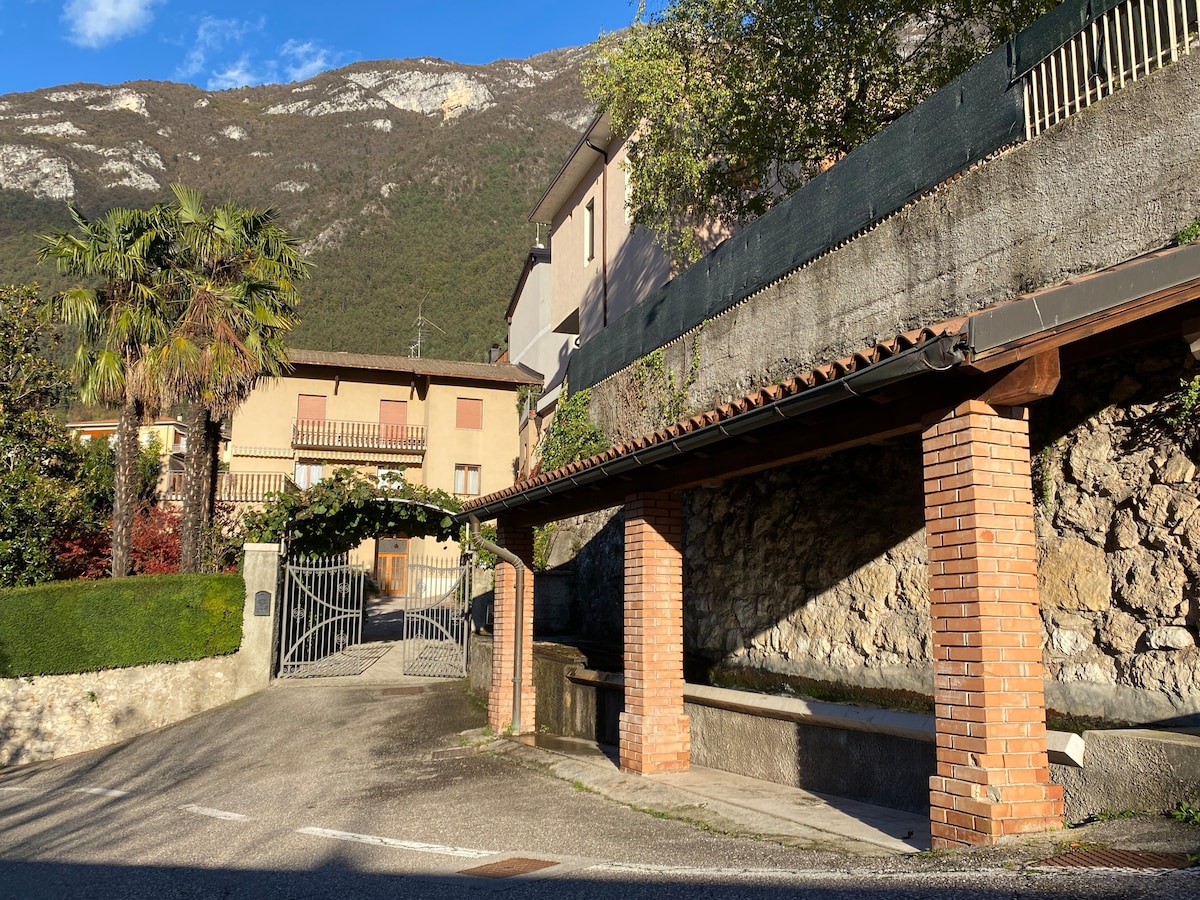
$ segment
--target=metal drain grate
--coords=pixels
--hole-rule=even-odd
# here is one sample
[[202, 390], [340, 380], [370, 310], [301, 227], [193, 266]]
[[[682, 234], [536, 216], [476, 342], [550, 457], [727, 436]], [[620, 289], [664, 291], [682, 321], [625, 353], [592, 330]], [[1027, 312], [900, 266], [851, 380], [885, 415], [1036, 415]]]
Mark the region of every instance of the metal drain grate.
[[527, 858], [513, 858], [461, 871], [459, 874], [485, 878], [502, 879], [534, 872], [558, 865], [557, 862]]
[[1188, 867], [1188, 854], [1147, 851], [1109, 849], [1091, 849], [1064, 853], [1042, 861], [1036, 865], [1081, 868], [1132, 869], [1179, 869]]

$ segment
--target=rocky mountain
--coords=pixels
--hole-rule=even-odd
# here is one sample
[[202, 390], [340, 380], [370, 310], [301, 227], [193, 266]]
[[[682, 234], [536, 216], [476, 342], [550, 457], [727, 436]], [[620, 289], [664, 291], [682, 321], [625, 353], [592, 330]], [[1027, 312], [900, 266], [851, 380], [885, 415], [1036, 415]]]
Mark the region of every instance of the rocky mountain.
[[316, 268], [304, 292], [302, 323], [291, 342], [300, 347], [406, 355], [415, 339], [418, 310], [442, 330], [426, 329], [424, 355], [476, 359], [504, 335], [503, 313], [535, 232], [525, 218], [592, 114], [578, 82], [586, 47], [474, 67], [429, 58], [359, 63], [297, 83], [208, 92], [185, 84], [138, 81], [117, 86], [74, 85], [0, 97], [0, 283], [39, 280], [48, 291], [62, 285], [53, 271], [36, 264], [37, 234], [69, 226], [68, 200], [93, 217], [116, 205], [144, 206], [169, 197], [168, 185], [176, 180], [200, 189], [207, 200], [279, 207], [283, 221], [304, 243]]

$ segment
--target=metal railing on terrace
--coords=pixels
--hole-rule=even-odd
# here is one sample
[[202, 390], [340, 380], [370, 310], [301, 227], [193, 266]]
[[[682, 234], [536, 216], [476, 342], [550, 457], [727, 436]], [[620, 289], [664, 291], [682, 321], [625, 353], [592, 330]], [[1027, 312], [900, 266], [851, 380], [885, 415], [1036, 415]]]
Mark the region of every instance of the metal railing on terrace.
[[1023, 79], [1026, 139], [1034, 138], [1053, 125], [1119, 89], [1190, 53], [1197, 41], [1200, 18], [1200, 0], [1126, 0], [1098, 14], [1078, 33], [1028, 72]]
[[[287, 493], [296, 492], [300, 490], [291, 477], [281, 473], [233, 473], [224, 472], [218, 473], [217, 488], [217, 500], [221, 502], [238, 503], [253, 503], [262, 502], [269, 493]], [[173, 472], [169, 474], [167, 488], [160, 499], [168, 501], [183, 501], [186, 476], [181, 472]]]
[[343, 449], [424, 452], [426, 448], [425, 430], [422, 426], [380, 424], [375, 422], [301, 419], [294, 419], [292, 429], [292, 444], [293, 448], [318, 449]]

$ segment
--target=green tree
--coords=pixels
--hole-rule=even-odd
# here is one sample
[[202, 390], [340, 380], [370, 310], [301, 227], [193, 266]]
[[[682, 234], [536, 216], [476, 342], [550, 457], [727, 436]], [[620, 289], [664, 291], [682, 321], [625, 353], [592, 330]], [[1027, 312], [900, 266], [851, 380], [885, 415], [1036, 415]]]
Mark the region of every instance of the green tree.
[[68, 390], [66, 375], [44, 357], [52, 336], [47, 324], [35, 315], [39, 302], [34, 287], [4, 287], [0, 289], [0, 586], [29, 585], [52, 579], [57, 574], [55, 544], [66, 536], [79, 518], [82, 507], [76, 476], [79, 464], [75, 446], [51, 411]]
[[62, 274], [99, 283], [95, 288], [80, 285], [55, 296], [49, 305], [52, 316], [76, 329], [78, 340], [72, 371], [84, 402], [119, 405], [112, 522], [112, 575], [117, 578], [131, 573], [131, 537], [137, 489], [138, 430], [146, 414], [156, 412], [163, 400], [161, 386], [146, 364], [151, 350], [162, 345], [171, 329], [173, 311], [159, 281], [171, 247], [165, 208], [157, 205], [146, 211], [114, 207], [96, 221], [89, 221], [77, 208], [70, 208], [76, 228], [42, 237], [41, 260], [53, 260]]
[[198, 572], [202, 568], [204, 535], [213, 515], [221, 420], [236, 409], [262, 377], [279, 376], [286, 365], [285, 335], [297, 324], [298, 283], [309, 273], [296, 242], [277, 221], [277, 210], [247, 208], [231, 202], [206, 210], [200, 193], [177, 183], [171, 187], [176, 199], [170, 210], [173, 243], [168, 276], [170, 293], [180, 305], [169, 339], [155, 356], [154, 368], [173, 397], [189, 400], [188, 439], [185, 460], [185, 489], [181, 530], [181, 572]]
[[695, 226], [714, 222], [726, 228], [746, 223], [871, 136], [1055, 4], [1055, 0], [672, 0], [651, 13], [643, 1], [631, 30], [602, 38], [598, 55], [585, 70], [585, 83], [596, 105], [611, 114], [615, 133], [628, 135], [633, 221], [652, 229], [675, 253], [693, 260], [698, 253]]

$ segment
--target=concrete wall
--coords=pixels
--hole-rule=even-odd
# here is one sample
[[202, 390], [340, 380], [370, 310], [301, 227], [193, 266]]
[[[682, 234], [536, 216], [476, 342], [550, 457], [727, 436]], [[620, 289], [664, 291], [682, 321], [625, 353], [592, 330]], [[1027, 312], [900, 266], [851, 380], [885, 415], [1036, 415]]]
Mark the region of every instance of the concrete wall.
[[[1019, 145], [900, 210], [889, 219], [708, 323], [696, 334], [701, 363], [688, 395], [693, 410], [707, 409], [799, 371], [831, 361], [906, 330], [947, 319], [1080, 274], [1102, 269], [1164, 245], [1174, 232], [1200, 213], [1200, 61], [1195, 53], [1073, 116], [1037, 139]], [[628, 369], [592, 389], [592, 412], [616, 442], [654, 429], [625, 416], [621, 401], [630, 393]], [[684, 384], [690, 374], [693, 341], [686, 338], [667, 347], [667, 362]]]
[[[685, 686], [685, 709], [691, 721], [692, 764], [922, 814], [929, 808], [928, 778], [935, 771], [933, 716], [796, 699], [690, 685]], [[1200, 736], [1186, 733], [1132, 729], [1117, 731], [1087, 731], [1081, 736], [1050, 733], [1052, 781], [1065, 787], [1066, 821], [1077, 822], [1106, 811], [1165, 812], [1200, 796]], [[622, 691], [621, 677], [584, 669], [585, 655], [574, 648], [539, 641], [534, 650], [534, 673], [538, 697], [536, 727], [549, 733], [615, 744]], [[476, 697], [486, 697], [491, 677], [491, 638], [472, 634], [468, 655], [469, 689]]]
[[[273, 670], [274, 628], [278, 616], [276, 590], [279, 547], [273, 544], [249, 544], [244, 575], [246, 590], [241, 647], [232, 655], [194, 661], [58, 676], [38, 676], [0, 680], [0, 765], [18, 765], [68, 755], [105, 746], [165, 726], [261, 690], [269, 684]], [[262, 589], [271, 594], [270, 615], [255, 616], [255, 594]]]

